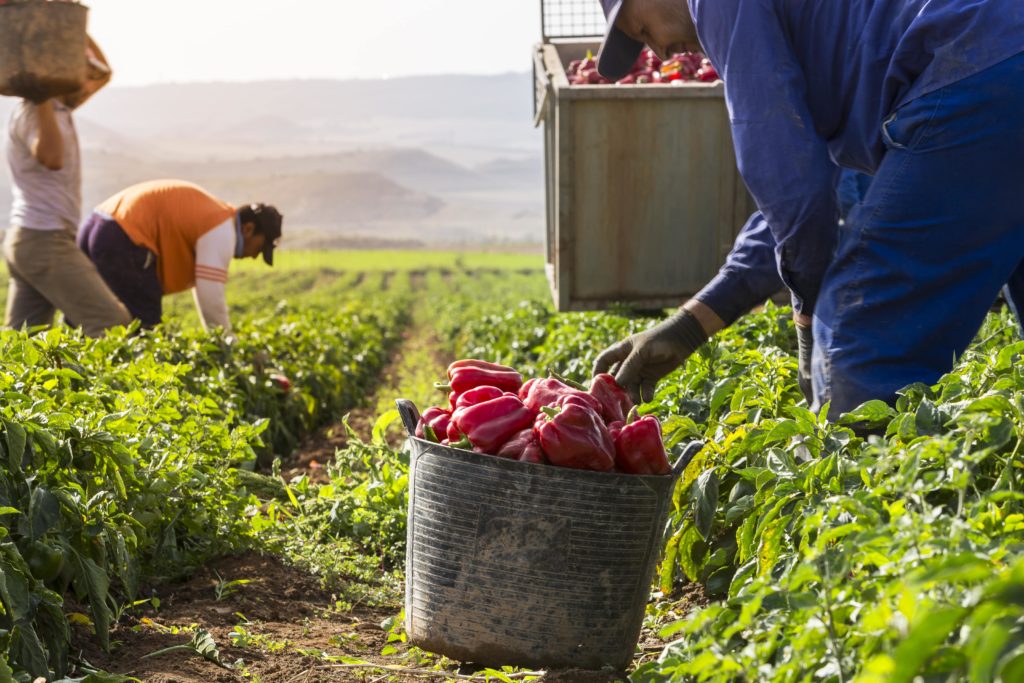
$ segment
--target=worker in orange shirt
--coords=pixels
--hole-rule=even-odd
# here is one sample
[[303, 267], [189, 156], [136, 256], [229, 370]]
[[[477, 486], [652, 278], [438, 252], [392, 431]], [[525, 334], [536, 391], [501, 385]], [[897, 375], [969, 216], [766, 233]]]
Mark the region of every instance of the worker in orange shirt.
[[222, 328], [228, 334], [231, 330], [225, 291], [231, 258], [255, 258], [261, 254], [268, 265], [273, 265], [273, 254], [281, 235], [282, 216], [272, 205], [252, 204], [237, 208], [213, 196], [197, 185], [179, 180], [155, 180], [132, 186], [107, 199], [96, 208], [78, 232], [78, 245], [93, 262], [110, 288], [144, 327], [151, 327], [161, 323], [163, 295], [192, 289], [204, 329]]

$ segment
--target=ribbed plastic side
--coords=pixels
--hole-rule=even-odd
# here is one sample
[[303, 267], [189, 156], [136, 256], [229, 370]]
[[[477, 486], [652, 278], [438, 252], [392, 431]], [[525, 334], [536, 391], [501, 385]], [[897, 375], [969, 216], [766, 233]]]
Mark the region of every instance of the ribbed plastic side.
[[625, 667], [631, 660], [640, 629], [665, 520], [669, 492], [675, 478], [621, 476], [526, 464], [444, 448], [413, 439], [407, 578], [407, 628], [411, 641], [425, 649], [481, 664], [515, 664], [531, 666]]

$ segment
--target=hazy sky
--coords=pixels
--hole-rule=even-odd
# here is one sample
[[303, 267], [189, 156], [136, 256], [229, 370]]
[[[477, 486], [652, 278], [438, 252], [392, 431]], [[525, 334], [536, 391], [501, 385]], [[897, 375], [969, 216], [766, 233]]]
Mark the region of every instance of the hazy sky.
[[531, 47], [540, 36], [540, 0], [172, 0], [84, 0], [90, 8], [89, 30], [103, 48], [115, 71], [115, 85], [222, 80], [257, 80], [271, 78], [375, 78], [437, 73], [497, 73], [530, 69]]

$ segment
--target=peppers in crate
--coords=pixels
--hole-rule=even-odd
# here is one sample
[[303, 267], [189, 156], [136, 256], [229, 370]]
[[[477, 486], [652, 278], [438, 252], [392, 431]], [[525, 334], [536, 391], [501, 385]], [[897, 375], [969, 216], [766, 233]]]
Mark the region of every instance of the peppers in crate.
[[544, 453], [552, 464], [559, 466], [599, 471], [609, 471], [615, 466], [615, 448], [610, 435], [598, 411], [592, 409], [576, 397], [564, 400], [561, 408], [545, 407], [543, 411], [548, 419], [538, 419], [534, 426]]
[[538, 380], [538, 378], [531, 378], [524, 383], [519, 390], [518, 393], [519, 398], [525, 402], [526, 399], [532, 387]]
[[460, 360], [451, 364], [448, 369], [449, 385], [438, 385], [443, 389], [449, 389], [458, 395], [480, 386], [492, 386], [508, 392], [518, 392], [523, 383], [521, 375], [512, 368], [498, 364], [477, 360]]
[[416, 428], [415, 433], [416, 437], [423, 439], [428, 437], [425, 427], [429, 425], [433, 431], [436, 439], [442, 439], [446, 437], [449, 420], [450, 422], [451, 413], [439, 407], [432, 407], [425, 410], [421, 416]]
[[567, 396], [576, 396], [586, 403], [592, 410], [600, 415], [602, 410], [601, 404], [597, 399], [586, 392], [574, 388], [555, 378], [533, 380], [523, 403], [535, 414], [539, 413], [543, 407], [556, 405], [559, 400]]
[[619, 421], [624, 421], [633, 407], [633, 403], [626, 391], [620, 387], [612, 375], [605, 373], [595, 375], [591, 383], [589, 393], [600, 402], [604, 419], [609, 423]]
[[515, 395], [504, 395], [497, 398], [460, 409], [453, 417], [452, 423], [460, 433], [466, 436], [475, 448], [485, 453], [494, 454], [517, 433], [531, 425], [535, 419], [533, 413], [527, 409], [521, 400]]
[[454, 405], [455, 409], [465, 407], [500, 397], [506, 392], [497, 387], [491, 386], [480, 386], [457, 395]]
[[660, 424], [656, 418], [650, 415], [637, 419], [635, 408], [630, 415], [631, 421], [617, 429], [613, 428], [617, 468], [622, 471], [630, 474], [647, 475], [668, 475], [671, 471], [662, 437]]
[[447, 435], [449, 440], [454, 443], [460, 440], [463, 435], [459, 430], [457, 424], [457, 417], [466, 408], [506, 395], [515, 396], [512, 392], [503, 392], [500, 388], [489, 386], [481, 386], [467, 391], [457, 396], [453, 403], [452, 419], [447, 426]]
[[543, 452], [538, 438], [532, 427], [527, 427], [516, 434], [497, 451], [496, 456], [527, 462], [542, 464], [547, 462]]

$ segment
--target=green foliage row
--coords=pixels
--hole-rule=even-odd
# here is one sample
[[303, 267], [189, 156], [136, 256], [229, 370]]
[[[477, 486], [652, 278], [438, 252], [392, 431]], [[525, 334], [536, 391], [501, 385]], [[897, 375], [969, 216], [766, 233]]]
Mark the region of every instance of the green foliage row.
[[[861, 681], [1024, 681], [1024, 494], [1021, 477], [1024, 436], [1024, 343], [1010, 314], [993, 317], [970, 352], [936, 385], [907, 387], [894, 409], [878, 402], [865, 405], [836, 424], [809, 412], [796, 386], [794, 340], [787, 310], [767, 307], [717, 337], [663, 383], [655, 400], [641, 411], [661, 416], [670, 447], [695, 438], [707, 443], [678, 485], [658, 583], [666, 596], [679, 584], [697, 580], [714, 603], [662, 628], [662, 636], [674, 640], [655, 661], [642, 665], [631, 677], [637, 681]], [[573, 314], [548, 317], [541, 335], [530, 321], [519, 333], [506, 329], [503, 335], [541, 341], [524, 352], [511, 352], [503, 341], [495, 349], [503, 358], [522, 365], [557, 368], [582, 380], [600, 349], [652, 323], [626, 314]], [[514, 313], [503, 318], [514, 326]]]
[[[251, 468], [260, 452], [288, 453], [308, 430], [360, 402], [375, 381], [409, 314], [408, 288], [371, 289], [340, 303], [313, 293], [301, 311], [286, 303], [238, 319], [235, 341], [172, 325], [153, 332], [120, 331], [98, 340], [86, 340], [62, 327], [38, 334], [0, 332], [0, 498], [0, 654], [0, 663], [33, 676], [61, 677], [67, 672], [69, 630], [62, 596], [70, 594], [87, 607], [99, 642], [105, 646], [113, 616], [135, 597], [140, 578], [179, 571], [212, 555], [257, 545], [261, 504], [240, 468]], [[286, 393], [268, 378], [273, 371], [284, 371], [296, 385]]]

